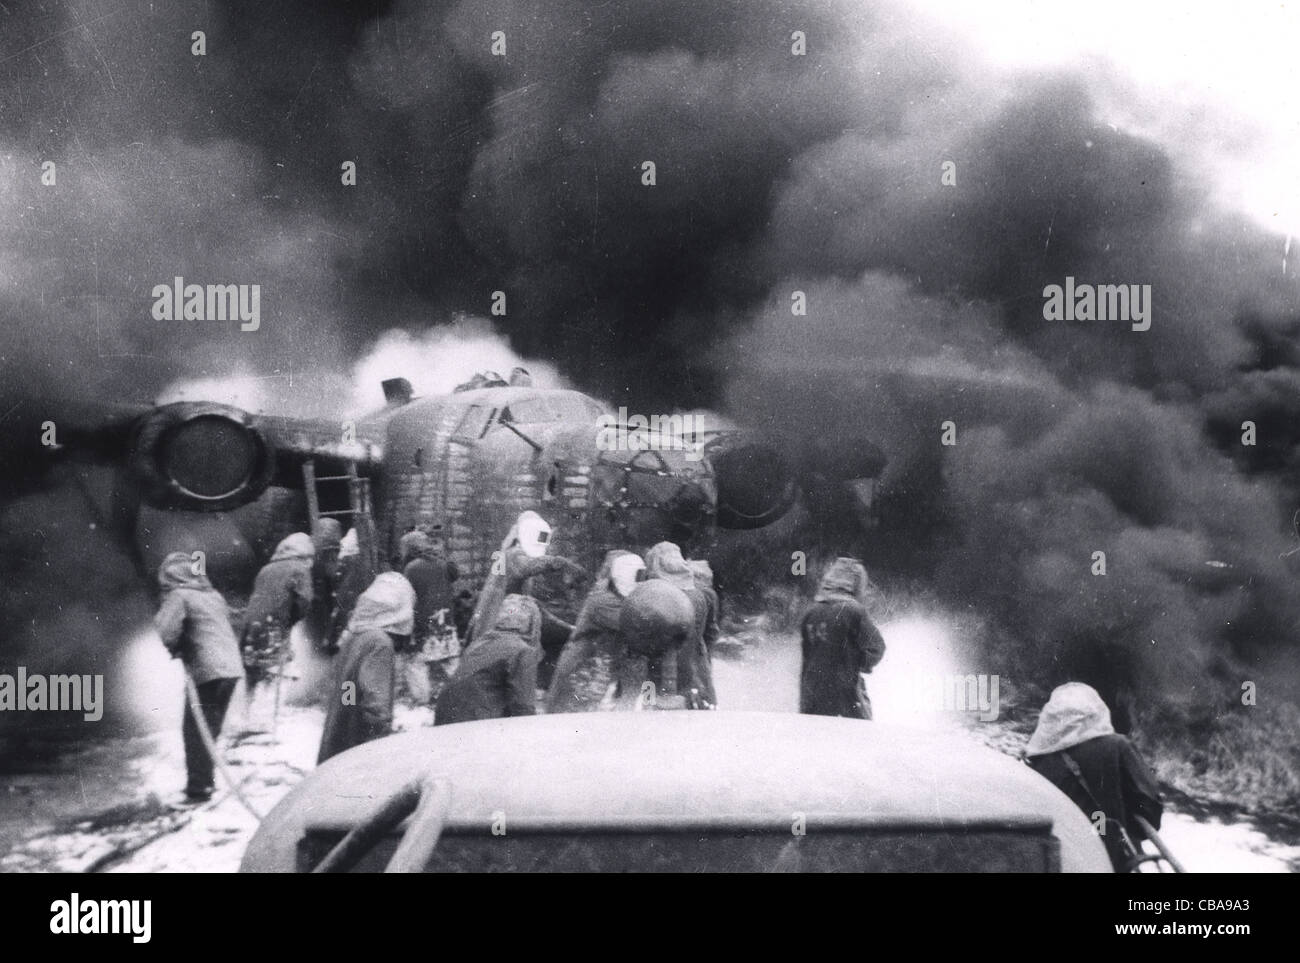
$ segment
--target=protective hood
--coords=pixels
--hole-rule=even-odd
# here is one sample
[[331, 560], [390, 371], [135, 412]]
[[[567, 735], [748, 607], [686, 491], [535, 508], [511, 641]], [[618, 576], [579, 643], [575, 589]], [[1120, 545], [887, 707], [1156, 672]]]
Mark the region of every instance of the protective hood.
[[172, 552], [165, 557], [158, 570], [158, 582], [162, 591], [180, 588], [211, 591], [213, 589], [206, 575], [194, 571], [196, 563], [190, 553], [182, 552]]
[[342, 527], [340, 522], [333, 518], [322, 518], [317, 521], [312, 537], [313, 546], [316, 554], [321, 555], [339, 547], [342, 534]]
[[288, 560], [309, 560], [314, 557], [315, 551], [311, 537], [305, 533], [297, 532], [286, 537], [278, 544], [270, 560], [272, 562]]
[[[504, 557], [516, 545], [527, 557], [536, 558], [545, 554], [550, 540], [550, 526], [536, 512], [526, 511], [519, 515], [502, 542], [500, 551]], [[467, 639], [470, 643], [488, 630], [494, 623], [497, 612], [504, 597], [508, 580], [503, 566], [493, 565], [480, 590], [477, 603], [467, 631]]]
[[1044, 755], [1073, 747], [1096, 737], [1113, 733], [1110, 711], [1096, 690], [1084, 683], [1070, 682], [1055, 688], [1039, 717], [1037, 725], [1026, 750], [1027, 755]]
[[536, 602], [529, 597], [516, 594], [506, 595], [498, 609], [491, 632], [483, 637], [509, 635], [516, 636], [533, 648], [540, 648], [541, 634], [541, 612]]
[[700, 586], [712, 589], [714, 586], [714, 576], [709, 562], [705, 560], [689, 560], [688, 564], [696, 581]]
[[597, 573], [595, 579], [597, 585], [608, 581], [611, 577], [613, 564], [618, 558], [632, 555], [633, 553], [629, 551], [621, 549], [613, 549], [606, 552], [601, 565]]
[[640, 573], [646, 569], [644, 561], [638, 555], [628, 552], [623, 552], [617, 557], [608, 561], [609, 570], [608, 583], [615, 593], [621, 597], [626, 598], [637, 585]]
[[535, 558], [545, 555], [550, 538], [551, 526], [536, 512], [528, 511], [520, 515], [515, 526], [515, 541], [528, 557]]
[[865, 567], [854, 558], [841, 557], [836, 559], [822, 577], [814, 600], [818, 602], [835, 601], [850, 599], [864, 605], [869, 582]]
[[695, 587], [695, 579], [691, 569], [684, 559], [680, 549], [674, 542], [659, 542], [648, 551], [645, 558], [647, 575], [649, 579], [661, 579], [684, 591]]
[[413, 610], [415, 595], [413, 588], [404, 576], [394, 572], [385, 572], [378, 575], [358, 599], [347, 628], [352, 634], [371, 629], [379, 629], [396, 635], [410, 635], [414, 629]]
[[357, 531], [354, 527], [348, 531], [343, 537], [340, 543], [339, 557], [340, 559], [359, 555], [359, 545]]
[[404, 534], [399, 541], [399, 559], [403, 566], [418, 557], [424, 556], [426, 552], [430, 550], [432, 545], [431, 541], [425, 533], [416, 530]]

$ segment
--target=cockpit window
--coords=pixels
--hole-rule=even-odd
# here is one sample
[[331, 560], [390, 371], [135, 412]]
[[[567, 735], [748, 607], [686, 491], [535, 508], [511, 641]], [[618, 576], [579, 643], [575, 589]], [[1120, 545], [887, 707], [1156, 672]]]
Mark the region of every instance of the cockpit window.
[[503, 420], [510, 420], [519, 424], [535, 424], [565, 421], [594, 421], [600, 412], [599, 407], [590, 403], [582, 396], [557, 394], [558, 395], [539, 396], [512, 401], [503, 413]]
[[484, 405], [472, 405], [465, 413], [452, 436], [453, 440], [464, 442], [473, 442], [482, 438], [486, 434], [496, 410], [491, 407]]

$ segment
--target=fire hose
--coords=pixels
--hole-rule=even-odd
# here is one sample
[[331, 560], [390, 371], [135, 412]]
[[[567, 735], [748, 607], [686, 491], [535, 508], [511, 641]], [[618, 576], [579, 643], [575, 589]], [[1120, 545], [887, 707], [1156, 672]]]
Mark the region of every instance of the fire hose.
[[1152, 824], [1140, 815], [1135, 815], [1135, 820], [1143, 831], [1147, 839], [1149, 839], [1158, 851], [1161, 858], [1168, 862], [1176, 873], [1182, 873], [1186, 872], [1183, 866], [1174, 856], [1165, 844]]
[[196, 725], [205, 749], [231, 791], [244, 808], [260, 822], [264, 817], [249, 802], [220, 757], [215, 740], [202, 714], [198, 689], [187, 667], [184, 672], [187, 694], [187, 702], [192, 719]]

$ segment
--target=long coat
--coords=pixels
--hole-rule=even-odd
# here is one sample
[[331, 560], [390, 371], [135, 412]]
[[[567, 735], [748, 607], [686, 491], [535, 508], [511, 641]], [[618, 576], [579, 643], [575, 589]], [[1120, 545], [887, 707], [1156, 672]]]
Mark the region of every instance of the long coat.
[[871, 719], [871, 707], [863, 679], [883, 658], [885, 647], [884, 639], [869, 617], [864, 604], [870, 585], [865, 568], [855, 558], [840, 557], [831, 564], [821, 579], [813, 603], [801, 623], [802, 659], [800, 682], [800, 711], [804, 713], [866, 719]]
[[693, 687], [710, 706], [717, 706], [717, 698], [712, 673], [711, 646], [718, 638], [716, 597], [711, 601], [705, 589], [697, 585], [686, 591], [695, 611], [695, 633], [684, 647], [678, 661], [679, 691], [686, 695]]
[[315, 644], [324, 646], [328, 642], [339, 575], [339, 554], [342, 531], [340, 524], [335, 518], [321, 518], [318, 523], [312, 539], [315, 550], [311, 568], [311, 581], [312, 595], [307, 617], [308, 634]]
[[217, 679], [237, 679], [243, 677], [244, 669], [238, 645], [231, 625], [229, 609], [223, 597], [210, 584], [205, 575], [194, 574], [190, 554], [179, 552], [166, 556], [159, 570], [159, 583], [163, 594], [160, 607], [153, 621], [164, 645], [173, 656], [181, 658], [187, 671], [198, 686]]
[[313, 597], [312, 578], [314, 547], [310, 537], [303, 533], [294, 533], [280, 542], [271, 559], [258, 573], [244, 616], [244, 634], [246, 641], [255, 623], [266, 630], [271, 619], [286, 633], [296, 621], [307, 616]]
[[406, 562], [402, 572], [414, 589], [416, 598], [414, 612], [416, 637], [422, 638], [428, 633], [430, 620], [438, 611], [452, 607], [459, 570], [455, 564], [446, 559], [436, 546], [428, 545], [415, 557]]
[[355, 746], [387, 735], [391, 729], [396, 689], [396, 659], [393, 636], [410, 636], [413, 626], [414, 590], [401, 574], [386, 572], [380, 574], [359, 598], [337, 654], [333, 684], [327, 699], [327, 714], [317, 763]]
[[350, 620], [358, 599], [366, 587], [369, 574], [360, 555], [354, 552], [346, 555], [341, 554], [337, 564], [336, 586], [334, 601], [334, 609], [331, 622], [331, 639], [337, 641], [345, 630]]
[[693, 688], [709, 706], [717, 706], [717, 699], [713, 681], [710, 646], [718, 637], [716, 610], [700, 585], [693, 569], [684, 559], [678, 546], [669, 542], [661, 542], [652, 547], [646, 554], [646, 573], [649, 579], [660, 579], [682, 590], [690, 601], [694, 614], [694, 629], [684, 641], [677, 653], [676, 665], [678, 694], [686, 696]]
[[860, 675], [869, 672], [883, 657], [885, 646], [883, 639], [861, 604], [847, 597], [814, 603], [805, 615], [801, 625], [803, 659], [800, 677], [800, 713], [871, 719], [870, 706]]
[[547, 697], [547, 712], [578, 711], [598, 705], [614, 675], [614, 664], [623, 657], [620, 618], [623, 599], [607, 584], [598, 586], [590, 593], [579, 614], [574, 632], [564, 647], [555, 668]]
[[317, 761], [322, 763], [331, 757], [361, 744], [388, 735], [392, 725], [396, 684], [396, 659], [393, 641], [385, 630], [374, 628], [349, 635], [339, 651], [334, 683], [327, 701], [327, 714]]
[[472, 641], [462, 654], [456, 672], [440, 694], [435, 710], [435, 725], [534, 714], [542, 616], [534, 600], [518, 595], [507, 595], [499, 607], [493, 629]]
[[[1028, 764], [1059, 788], [1092, 819], [1097, 811], [1104, 813], [1107, 832], [1102, 836], [1115, 869], [1128, 870], [1118, 827], [1122, 825], [1137, 842], [1145, 835], [1133, 817], [1140, 815], [1158, 829], [1163, 809], [1158, 788], [1147, 766], [1127, 738], [1114, 732], [1109, 708], [1095, 689], [1083, 683], [1069, 682], [1055, 688], [1040, 715], [1026, 751]], [[1066, 755], [1078, 766], [1079, 776], [1074, 775]]]

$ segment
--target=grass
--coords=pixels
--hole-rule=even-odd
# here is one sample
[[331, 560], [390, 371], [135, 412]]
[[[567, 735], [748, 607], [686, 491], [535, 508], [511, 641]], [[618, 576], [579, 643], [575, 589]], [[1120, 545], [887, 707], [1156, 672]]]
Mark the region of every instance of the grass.
[[1141, 743], [1160, 780], [1193, 797], [1229, 804], [1248, 812], [1296, 815], [1300, 810], [1300, 708], [1286, 701], [1274, 701], [1252, 706], [1237, 706], [1217, 714], [1205, 713], [1189, 718], [1170, 709], [1154, 710], [1141, 719]]

